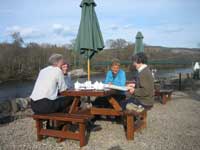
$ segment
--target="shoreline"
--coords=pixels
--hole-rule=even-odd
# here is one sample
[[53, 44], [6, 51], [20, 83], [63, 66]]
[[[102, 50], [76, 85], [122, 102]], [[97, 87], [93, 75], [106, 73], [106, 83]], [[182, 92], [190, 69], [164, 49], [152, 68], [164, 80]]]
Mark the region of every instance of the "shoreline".
[[[33, 79], [26, 79], [22, 80], [12, 80], [6, 81], [0, 84], [0, 89], [5, 89], [0, 97], [1, 98], [0, 102], [2, 101], [9, 100], [17, 98], [23, 98], [27, 97], [30, 93], [33, 87], [35, 80]], [[169, 88], [178, 89], [179, 79], [179, 77], [177, 73], [175, 76], [167, 77], [156, 77], [155, 84], [156, 84], [158, 80], [159, 85], [160, 84], [164, 84], [169, 86]], [[184, 88], [189, 85], [190, 80], [192, 80], [192, 76], [190, 75], [189, 74], [189, 79], [187, 75], [188, 74], [182, 74], [182, 84], [183, 88]], [[92, 75], [94, 77], [93, 81], [94, 83], [94, 79], [97, 80], [102, 80], [104, 75], [102, 72], [93, 72]], [[85, 81], [87, 77], [77, 77], [73, 76], [72, 79], [74, 82], [78, 80], [78, 81], [82, 82], [85, 78]], [[10, 91], [9, 97], [8, 95], [7, 97], [5, 93], [4, 95], [3, 93], [7, 92], [5, 90]], [[127, 75], [130, 79], [130, 73], [129, 71]], [[127, 77], [127, 81], [129, 81], [128, 79]], [[25, 90], [23, 93], [23, 89]]]
[[[21, 79], [23, 78], [11, 78], [7, 80], [0, 80], [0, 86], [2, 84], [6, 84], [4, 83], [15, 81], [13, 82], [19, 81], [17, 82], [22, 81], [22, 82], [25, 81], [35, 81], [37, 77], [38, 76], [32, 76], [34, 77], [25, 78]], [[78, 76], [74, 75], [76, 76], [72, 76], [73, 80], [75, 78], [83, 78], [87, 77], [87, 74], [86, 76], [84, 71], [84, 74], [81, 74]], [[104, 73], [105, 72], [91, 71], [91, 75], [99, 75]], [[77, 70], [76, 68], [75, 70]]]
[[[37, 77], [37, 75], [32, 75], [34, 76], [30, 76], [26, 78], [11, 78], [6, 80], [2, 80], [1, 78], [0, 82], [0, 85], [6, 83], [6, 82], [19, 81], [35, 81]], [[87, 72], [82, 68], [77, 68], [79, 69], [74, 69], [70, 71], [73, 74], [73, 72], [76, 72], [77, 75], [72, 75], [72, 78], [82, 78], [87, 77]], [[165, 71], [170, 70], [183, 69], [188, 70], [186, 69], [191, 69], [191, 67], [177, 67], [179, 68], [174, 68], [160, 69], [156, 69], [159, 70], [167, 70]], [[101, 71], [102, 72], [96, 71], [95, 71], [91, 70], [91, 75], [95, 75], [104, 74], [107, 72]], [[128, 70], [125, 71], [127, 72], [131, 72], [129, 68]], [[79, 71], [77, 72], [75, 71]], [[184, 74], [186, 74], [185, 72]]]

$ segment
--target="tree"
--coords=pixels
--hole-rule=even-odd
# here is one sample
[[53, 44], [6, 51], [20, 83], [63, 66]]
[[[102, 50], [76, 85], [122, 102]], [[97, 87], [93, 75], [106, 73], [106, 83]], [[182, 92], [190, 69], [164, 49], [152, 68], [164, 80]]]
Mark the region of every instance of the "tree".
[[13, 44], [18, 47], [23, 47], [21, 46], [25, 43], [24, 42], [20, 34], [20, 32], [15, 32], [11, 35], [13, 39]]
[[106, 46], [107, 48], [111, 48], [112, 50], [112, 46], [114, 42], [114, 40], [112, 39], [110, 39], [106, 41]]
[[70, 44], [68, 44], [67, 48], [74, 50], [75, 49], [75, 45], [76, 39], [72, 39], [70, 42]]
[[39, 48], [41, 46], [39, 44], [32, 42], [31, 42], [27, 44], [27, 48]]
[[115, 49], [120, 49], [124, 48], [128, 46], [129, 42], [127, 42], [127, 41], [123, 39], [119, 39], [113, 40], [114, 39], [110, 39], [106, 41], [106, 45], [108, 48]]

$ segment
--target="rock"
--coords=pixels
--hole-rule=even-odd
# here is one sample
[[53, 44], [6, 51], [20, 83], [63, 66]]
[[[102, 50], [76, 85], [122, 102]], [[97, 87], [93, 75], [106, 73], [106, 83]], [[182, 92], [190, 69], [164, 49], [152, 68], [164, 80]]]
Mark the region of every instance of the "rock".
[[3, 124], [11, 122], [14, 120], [14, 117], [9, 114], [1, 113], [0, 116], [0, 124]]
[[83, 77], [87, 76], [87, 73], [82, 69], [76, 69], [69, 72], [69, 74], [73, 77]]
[[20, 110], [24, 110], [28, 108], [29, 108], [30, 104], [30, 98], [18, 98], [14, 100], [7, 100], [0, 102], [0, 113], [6, 113], [15, 112], [13, 113], [20, 111]]
[[12, 112], [16, 113], [16, 111], [17, 113], [20, 109], [17, 103], [16, 104], [16, 100], [11, 100], [10, 103], [11, 101]]
[[[30, 103], [30, 98], [16, 98], [18, 99], [11, 100], [7, 100], [0, 102], [0, 124], [8, 123], [13, 121], [14, 120], [18, 118], [20, 118], [26, 115], [27, 114], [31, 114], [31, 110], [27, 109], [28, 107], [29, 109]], [[26, 110], [28, 111], [23, 111]]]
[[0, 102], [0, 113], [8, 113], [12, 111], [11, 102], [8, 100]]
[[19, 107], [19, 110], [24, 110], [28, 108], [30, 103], [30, 98], [18, 98], [17, 97], [16, 102]]

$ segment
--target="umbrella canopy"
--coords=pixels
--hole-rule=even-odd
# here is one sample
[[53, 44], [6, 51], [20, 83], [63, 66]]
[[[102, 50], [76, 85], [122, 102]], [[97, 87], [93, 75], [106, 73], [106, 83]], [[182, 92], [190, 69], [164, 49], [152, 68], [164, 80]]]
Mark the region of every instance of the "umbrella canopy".
[[141, 32], [138, 32], [136, 36], [135, 49], [134, 54], [135, 52], [135, 54], [140, 52], [144, 52], [143, 38], [144, 38]]
[[82, 0], [80, 7], [82, 8], [81, 19], [81, 20], [77, 37], [76, 39], [75, 48], [78, 52], [79, 50], [81, 54], [86, 54], [88, 61], [88, 80], [90, 80], [90, 60], [93, 56], [96, 53], [104, 48], [104, 44], [103, 39], [97, 17], [95, 11], [94, 7], [95, 9], [96, 3], [93, 1], [95, 0]]
[[97, 17], [95, 11], [94, 7], [95, 9], [96, 3], [93, 1], [95, 0], [82, 0], [80, 7], [82, 8], [81, 19], [81, 20], [77, 37], [76, 39], [75, 48], [78, 52], [79, 50], [81, 54], [86, 54], [89, 60], [90, 59], [91, 59], [93, 55], [104, 48], [104, 44], [103, 39]]

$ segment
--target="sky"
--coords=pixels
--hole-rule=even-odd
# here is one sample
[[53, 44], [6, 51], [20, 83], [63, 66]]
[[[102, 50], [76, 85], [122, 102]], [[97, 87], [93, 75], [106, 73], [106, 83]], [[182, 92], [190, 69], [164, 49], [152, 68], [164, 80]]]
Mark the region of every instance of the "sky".
[[[156, 46], [179, 47], [195, 48], [200, 47], [200, 0], [95, 0], [97, 5], [95, 8], [104, 40], [121, 38], [131, 42], [135, 42], [135, 37], [138, 31], [141, 31], [144, 37], [144, 43]], [[79, 26], [81, 14], [81, 9], [79, 6], [82, 0], [0, 0], [0, 42], [11, 42], [11, 34], [15, 32], [19, 32], [26, 43], [32, 42], [57, 44], [60, 45], [65, 44], [76, 38]]]

